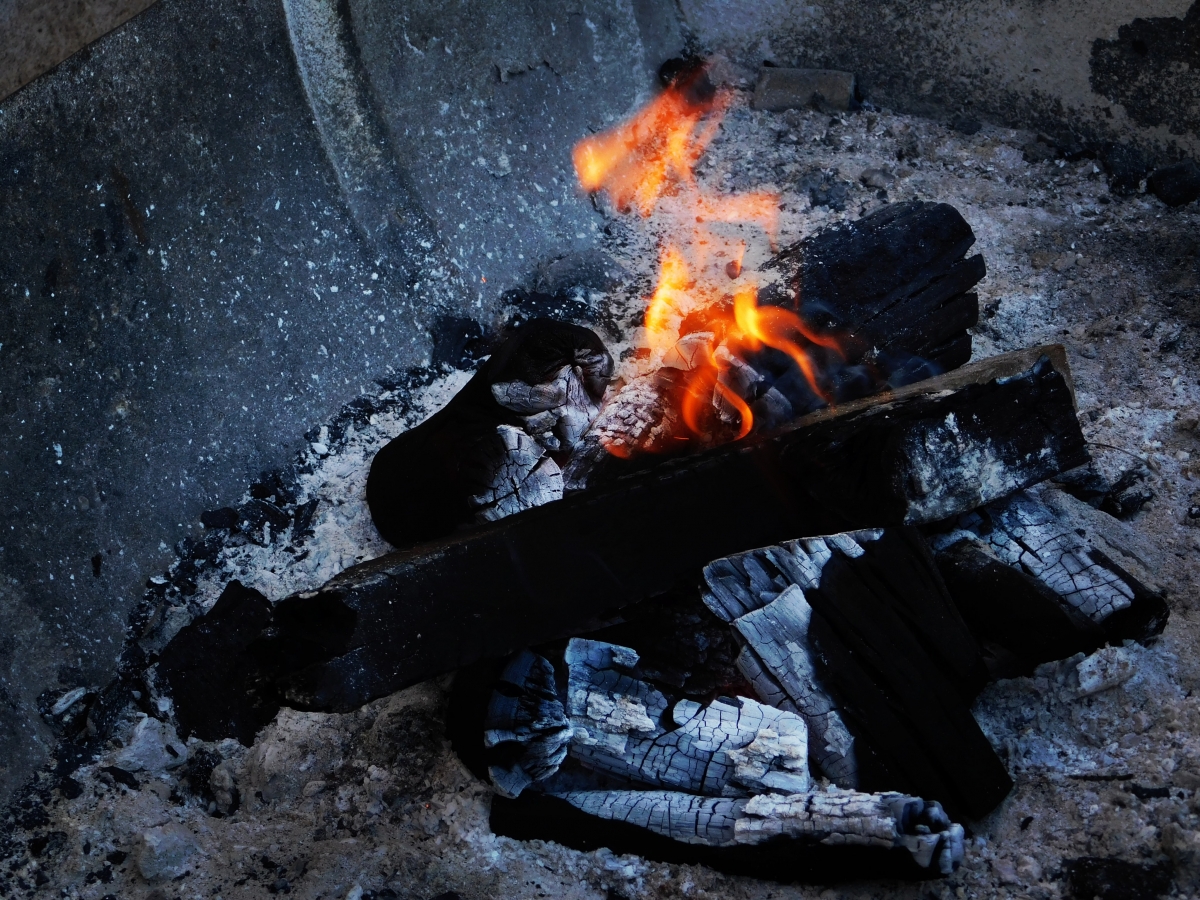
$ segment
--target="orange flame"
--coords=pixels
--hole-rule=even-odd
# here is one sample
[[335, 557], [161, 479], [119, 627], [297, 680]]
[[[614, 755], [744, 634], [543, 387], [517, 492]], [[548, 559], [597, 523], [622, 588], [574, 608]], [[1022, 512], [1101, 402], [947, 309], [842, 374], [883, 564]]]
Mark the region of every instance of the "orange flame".
[[[588, 193], [603, 192], [621, 213], [634, 208], [644, 217], [658, 212], [669, 228], [661, 252], [658, 282], [648, 301], [644, 323], [650, 355], [661, 363], [679, 342], [682, 322], [690, 313], [703, 313], [717, 341], [734, 354], [770, 347], [788, 354], [803, 374], [813, 391], [829, 402], [808, 347], [816, 346], [840, 353], [836, 340], [813, 331], [794, 313], [778, 307], [758, 307], [756, 279], [742, 270], [747, 241], [735, 232], [749, 226], [765, 236], [774, 251], [779, 225], [779, 196], [765, 191], [727, 195], [701, 186], [693, 171], [718, 132], [729, 94], [697, 90], [708, 75], [701, 70], [667, 88], [625, 123], [578, 142], [572, 154], [579, 182]], [[750, 402], [728, 383], [730, 363], [722, 361], [711, 343], [700, 354], [675, 354], [675, 365], [686, 367], [679, 413], [692, 438], [713, 440], [717, 408], [733, 409], [739, 420], [734, 440], [746, 436], [754, 426]], [[729, 280], [735, 281], [732, 311], [727, 311]]]

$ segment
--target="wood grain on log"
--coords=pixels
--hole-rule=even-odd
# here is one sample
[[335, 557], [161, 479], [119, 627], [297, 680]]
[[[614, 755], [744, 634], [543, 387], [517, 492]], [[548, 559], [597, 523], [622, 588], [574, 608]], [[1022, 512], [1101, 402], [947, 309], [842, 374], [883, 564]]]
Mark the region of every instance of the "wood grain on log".
[[989, 646], [989, 665], [997, 676], [1028, 674], [1039, 663], [1093, 650], [1104, 643], [1127, 639], [1148, 640], [1164, 629], [1169, 611], [1162, 597], [1112, 560], [1085, 530], [1028, 490], [963, 515], [952, 530], [933, 537], [939, 565], [957, 605], [975, 634]]
[[786, 839], [806, 843], [908, 850], [917, 864], [949, 875], [963, 859], [963, 826], [952, 823], [938, 804], [897, 793], [868, 794], [832, 789], [788, 795], [766, 794], [739, 800], [699, 796], [671, 791], [596, 791], [568, 792], [557, 796], [586, 813], [602, 819], [618, 820], [685, 843], [715, 847], [759, 844]]
[[530, 784], [553, 775], [567, 755], [572, 729], [556, 690], [553, 666], [548, 660], [525, 649], [511, 659], [502, 671], [489, 702], [484, 723], [483, 744], [490, 752], [489, 776], [500, 794], [507, 797], [516, 797]]
[[[920, 535], [914, 528], [894, 528], [806, 539], [752, 551], [712, 563], [705, 571], [710, 608], [733, 622], [761, 667], [773, 676], [810, 725], [816, 764], [844, 772], [854, 760], [858, 787], [876, 790], [900, 788], [934, 798], [975, 818], [986, 813], [1006, 794], [1012, 782], [965, 705], [988, 677], [976, 643], [955, 608]], [[843, 722], [855, 736], [851, 752], [840, 753], [834, 740], [821, 747], [817, 734], [834, 732]]]
[[633, 677], [629, 672], [639, 661], [633, 650], [601, 642], [576, 638], [570, 641], [564, 658], [568, 667], [567, 708], [574, 730], [569, 753], [586, 767], [645, 784], [712, 796], [742, 796], [765, 791], [800, 793], [809, 789], [807, 729], [800, 716], [744, 698], [722, 698], [704, 706], [685, 698], [675, 703], [667, 720], [668, 699], [650, 685]]
[[970, 289], [987, 274], [982, 256], [964, 257], [976, 240], [970, 226], [952, 206], [918, 201], [891, 204], [857, 221], [825, 230], [780, 254], [767, 265], [780, 277], [761, 292], [762, 302], [785, 306], [800, 312], [815, 327], [853, 334], [859, 355], [874, 352], [907, 353], [950, 370], [970, 360], [971, 342], [967, 331], [978, 319], [978, 298]]

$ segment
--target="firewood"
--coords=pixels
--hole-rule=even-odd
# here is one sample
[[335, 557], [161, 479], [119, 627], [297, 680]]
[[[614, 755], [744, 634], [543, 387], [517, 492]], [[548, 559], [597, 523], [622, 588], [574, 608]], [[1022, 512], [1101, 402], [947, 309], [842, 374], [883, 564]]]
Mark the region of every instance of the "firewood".
[[668, 699], [651, 685], [631, 675], [639, 657], [632, 649], [591, 640], [571, 639], [564, 658], [568, 668], [567, 705], [574, 731], [570, 754], [587, 768], [650, 785], [715, 796], [742, 796], [767, 791], [799, 794], [809, 789], [807, 729], [801, 717], [745, 698], [722, 698], [704, 706], [684, 698], [673, 705], [668, 719]]
[[867, 794], [833, 789], [796, 795], [762, 794], [752, 798], [716, 798], [663, 790], [570, 791], [557, 795], [529, 791], [516, 800], [493, 799], [490, 823], [496, 834], [524, 840], [549, 840], [584, 851], [605, 847], [617, 854], [629, 853], [670, 863], [702, 864], [721, 871], [783, 882], [837, 882], [875, 878], [929, 878], [954, 872], [963, 858], [964, 832], [937, 804], [899, 793]]
[[[963, 257], [976, 238], [967, 223], [951, 205], [912, 201], [887, 207], [855, 222], [826, 229], [780, 253], [766, 264], [759, 303], [791, 309], [816, 330], [835, 337], [841, 353], [820, 351], [824, 398], [813, 392], [788, 355], [765, 347], [744, 360], [729, 356], [723, 345], [714, 348], [725, 364], [723, 391], [714, 391], [714, 428], [735, 433], [741, 416], [730, 407], [725, 391], [732, 390], [752, 410], [755, 429], [773, 428], [833, 401], [840, 404], [964, 365], [971, 357], [971, 337], [967, 330], [978, 320], [978, 298], [970, 289], [987, 273], [982, 256]], [[644, 454], [676, 453], [695, 448], [679, 416], [687, 380], [683, 376], [697, 356], [696, 347], [715, 344], [711, 331], [687, 331], [665, 356], [662, 369], [633, 379], [608, 401], [564, 469], [565, 492], [600, 487], [630, 471], [629, 458]], [[694, 314], [699, 321], [709, 321], [712, 312]]]
[[[744, 698], [721, 698], [704, 705], [684, 698], [675, 702], [639, 675], [639, 655], [631, 648], [595, 640], [572, 638], [564, 653], [570, 755], [577, 768], [564, 777], [555, 775], [564, 754], [532, 778], [520, 768], [489, 765], [488, 772], [500, 795], [526, 807], [542, 808], [543, 794], [560, 800], [591, 817], [594, 831], [615, 820], [681, 844], [712, 849], [790, 844], [792, 849], [846, 847], [907, 850], [917, 866], [948, 875], [961, 859], [963, 831], [945, 815], [939, 804], [892, 792], [871, 794], [835, 789], [813, 790], [809, 779], [807, 729], [801, 716]], [[563, 735], [562, 706], [546, 690], [555, 681], [550, 661], [525, 650], [510, 660], [497, 680], [482, 723], [475, 711], [473, 744], [531, 746], [529, 727], [495, 729], [498, 720], [531, 723], [555, 735]], [[563, 841], [555, 815], [548, 817], [537, 836]], [[453, 703], [449, 728], [462, 739], [462, 708]]]
[[[346, 570], [318, 591], [281, 600], [259, 652], [274, 665], [275, 682], [284, 701], [304, 708], [347, 711], [402, 687], [483, 658], [499, 658], [552, 638], [584, 633], [612, 611], [689, 583], [711, 559], [802, 535], [950, 518], [1086, 460], [1062, 348], [1048, 347], [997, 357], [879, 397], [812, 414], [779, 433], [658, 464], [603, 491], [586, 492], [430, 544], [392, 553]], [[329, 629], [330, 622], [349, 622], [349, 628]]]
[[501, 796], [516, 797], [526, 787], [553, 774], [565, 759], [572, 732], [571, 726], [556, 692], [553, 665], [543, 657], [526, 650], [515, 656], [503, 670], [491, 695], [483, 725], [483, 744], [491, 757], [489, 776]]
[[854, 336], [848, 343], [852, 357], [906, 354], [948, 370], [967, 363], [972, 353], [968, 330], [978, 320], [978, 298], [970, 289], [987, 274], [982, 255], [964, 256], [976, 239], [968, 223], [950, 204], [910, 201], [889, 205], [856, 221], [823, 231], [774, 257], [766, 267], [778, 277], [760, 293], [761, 302], [784, 306], [799, 312], [814, 327]]
[[398, 547], [440, 537], [472, 522], [489, 521], [562, 497], [563, 483], [559, 465], [595, 417], [614, 364], [598, 336], [584, 327], [545, 319], [534, 319], [525, 324], [503, 343], [447, 405], [422, 424], [394, 438], [374, 457], [367, 485], [367, 497], [374, 523], [386, 540]]
[[1126, 571], [1072, 521], [1065, 518], [1033, 492], [1021, 492], [963, 515], [951, 530], [933, 537], [939, 566], [962, 615], [991, 652], [990, 665], [998, 677], [1030, 673], [1036, 664], [1094, 650], [1104, 643], [1132, 639], [1145, 641], [1162, 632], [1169, 612], [1162, 596]]
[[[1006, 772], [966, 707], [987, 676], [978, 647], [954, 606], [920, 534], [913, 528], [892, 528], [806, 539], [751, 551], [711, 563], [705, 570], [709, 608], [738, 628], [761, 667], [772, 675], [809, 723], [816, 750], [834, 712], [852, 735], [857, 787], [863, 790], [901, 789], [939, 800], [952, 812], [978, 817], [990, 811], [1012, 787]], [[844, 771], [849, 766], [851, 754], [831, 752], [832, 741], [816, 762]]]

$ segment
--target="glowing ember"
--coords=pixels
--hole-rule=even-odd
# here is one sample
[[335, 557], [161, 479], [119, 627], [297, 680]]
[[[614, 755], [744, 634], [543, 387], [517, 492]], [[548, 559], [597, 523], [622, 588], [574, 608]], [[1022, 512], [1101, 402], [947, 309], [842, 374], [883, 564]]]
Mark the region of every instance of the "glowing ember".
[[[740, 439], [751, 431], [755, 420], [747, 398], [759, 377], [743, 362], [745, 355], [769, 347], [790, 356], [813, 392], [827, 402], [831, 399], [823, 388], [812, 348], [840, 353], [836, 340], [813, 332], [794, 312], [778, 307], [757, 305], [757, 276], [743, 268], [748, 239], [768, 242], [773, 251], [778, 228], [779, 196], [768, 192], [727, 194], [706, 190], [698, 184], [693, 170], [717, 132], [730, 95], [713, 89], [703, 68], [677, 80], [628, 121], [576, 144], [573, 156], [579, 181], [587, 192], [604, 192], [621, 213], [635, 209], [644, 216], [655, 214], [667, 224], [657, 285], [648, 302], [644, 327], [652, 364], [684, 372], [678, 412], [689, 433], [677, 438], [712, 441], [721, 424], [737, 428], [726, 436]], [[628, 456], [628, 447], [611, 451]]]

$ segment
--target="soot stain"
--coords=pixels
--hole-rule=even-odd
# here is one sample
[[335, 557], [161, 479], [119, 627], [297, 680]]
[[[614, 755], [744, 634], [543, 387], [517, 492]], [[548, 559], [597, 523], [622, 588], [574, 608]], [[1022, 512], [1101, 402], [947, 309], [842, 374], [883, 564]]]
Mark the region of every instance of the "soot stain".
[[1200, 0], [1196, 0], [1182, 19], [1175, 17], [1138, 18], [1120, 27], [1116, 40], [1097, 39], [1092, 46], [1090, 80], [1093, 90], [1125, 108], [1131, 119], [1146, 127], [1166, 126], [1174, 135], [1200, 132]]

